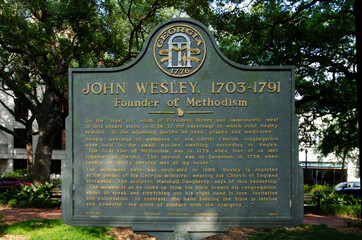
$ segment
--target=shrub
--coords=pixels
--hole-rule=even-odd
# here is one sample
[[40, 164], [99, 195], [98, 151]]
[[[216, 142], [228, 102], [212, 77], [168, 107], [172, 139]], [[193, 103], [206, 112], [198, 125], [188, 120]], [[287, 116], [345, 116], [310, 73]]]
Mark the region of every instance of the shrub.
[[6, 217], [2, 214], [0, 212], [0, 223], [4, 222], [6, 219]]
[[55, 187], [53, 188], [61, 188], [61, 179], [53, 179], [55, 180], [51, 180], [51, 184]]
[[20, 170], [14, 170], [4, 175], [3, 177], [17, 177], [31, 182], [32, 178], [31, 174], [29, 173], [27, 169], [24, 169]]
[[304, 192], [307, 192], [315, 194], [319, 192], [319, 193], [323, 192], [325, 193], [329, 193], [333, 191], [333, 187], [328, 185], [314, 185], [308, 186], [310, 185], [304, 185]]
[[334, 190], [331, 186], [313, 185], [315, 186], [305, 186], [304, 188], [305, 192], [313, 193], [313, 199], [312, 203], [316, 205], [318, 204], [318, 196], [320, 200], [321, 213], [325, 215], [335, 215], [356, 217], [360, 217], [361, 213], [361, 200], [356, 198], [351, 195], [344, 195], [340, 194]]
[[29, 186], [25, 185], [20, 187], [13, 188], [1, 194], [0, 195], [0, 204], [5, 204], [11, 207], [26, 208], [44, 208], [59, 207], [60, 203], [58, 201], [50, 200], [51, 192], [54, 186], [51, 182], [47, 184], [43, 184], [36, 188], [34, 185]]
[[361, 206], [359, 205], [323, 205], [322, 204], [321, 209], [322, 214], [327, 215], [328, 215], [347, 216], [352, 217], [360, 218], [361, 214], [360, 215], [361, 210]]

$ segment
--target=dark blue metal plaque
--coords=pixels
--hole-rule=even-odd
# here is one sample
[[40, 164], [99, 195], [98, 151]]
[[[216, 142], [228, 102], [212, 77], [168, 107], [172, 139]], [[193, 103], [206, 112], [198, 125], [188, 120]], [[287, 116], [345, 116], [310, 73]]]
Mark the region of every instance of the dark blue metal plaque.
[[130, 226], [136, 231], [168, 231], [180, 229], [188, 231], [223, 231], [236, 226], [254, 227], [261, 226], [295, 226], [302, 222], [303, 212], [301, 171], [298, 165], [297, 122], [294, 112], [294, 66], [274, 67], [250, 67], [237, 64], [225, 58], [217, 47], [209, 31], [201, 23], [188, 19], [174, 19], [158, 25], [151, 34], [138, 58], [126, 66], [108, 69], [69, 69], [69, 90], [70, 114], [67, 120], [67, 161], [63, 170], [62, 213], [65, 223], [78, 226]]

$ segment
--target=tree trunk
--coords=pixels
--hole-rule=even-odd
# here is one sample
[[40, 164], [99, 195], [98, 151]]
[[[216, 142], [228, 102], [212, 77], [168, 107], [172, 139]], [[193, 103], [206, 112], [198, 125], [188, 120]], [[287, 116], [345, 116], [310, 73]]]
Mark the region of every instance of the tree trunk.
[[33, 183], [35, 186], [39, 186], [40, 184], [44, 184], [50, 181], [50, 171], [52, 155], [52, 144], [53, 142], [51, 137], [50, 139], [46, 137], [47, 133], [45, 134], [44, 135], [44, 131], [39, 131], [39, 137], [36, 149], [35, 158], [35, 163], [33, 169]]
[[33, 170], [33, 184], [38, 187], [40, 184], [44, 184], [50, 181], [50, 170], [52, 157], [53, 145], [54, 138], [57, 132], [62, 129], [63, 123], [61, 116], [57, 115], [54, 111], [54, 102], [56, 97], [54, 92], [46, 90], [44, 94], [42, 103], [39, 109], [39, 113], [36, 117], [37, 122], [39, 127], [39, 136], [35, 154], [35, 158]]
[[26, 143], [27, 161], [27, 169], [29, 173], [32, 173], [33, 163], [33, 144], [32, 137], [33, 139], [32, 130], [32, 122], [34, 121], [30, 121], [26, 128]]
[[33, 165], [33, 146], [31, 142], [27, 142], [26, 144], [27, 160], [27, 169], [29, 173], [32, 173]]

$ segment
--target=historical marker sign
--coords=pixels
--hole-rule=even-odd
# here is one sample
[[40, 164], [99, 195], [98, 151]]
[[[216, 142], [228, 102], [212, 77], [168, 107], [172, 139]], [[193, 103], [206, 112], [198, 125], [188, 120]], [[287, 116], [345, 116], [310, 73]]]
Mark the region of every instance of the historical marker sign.
[[297, 123], [294, 113], [294, 67], [247, 67], [231, 62], [221, 54], [208, 30], [198, 22], [187, 19], [175, 19], [161, 24], [151, 33], [143, 51], [135, 61], [124, 67], [108, 69], [69, 69], [70, 105], [70, 115], [67, 121], [67, 159], [63, 174], [62, 214], [65, 221], [72, 225], [115, 226], [132, 226], [133, 230], [148, 231], [169, 231], [180, 229], [191, 231], [221, 231], [233, 226], [292, 226], [300, 223], [303, 215], [302, 202], [302, 181], [297, 156]]

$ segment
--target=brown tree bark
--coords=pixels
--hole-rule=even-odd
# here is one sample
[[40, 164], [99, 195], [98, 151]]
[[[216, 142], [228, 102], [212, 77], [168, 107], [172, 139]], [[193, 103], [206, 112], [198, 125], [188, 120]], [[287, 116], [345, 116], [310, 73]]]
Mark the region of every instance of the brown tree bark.
[[27, 142], [26, 144], [27, 160], [27, 169], [29, 173], [31, 173], [33, 168], [33, 144], [31, 142]]
[[61, 130], [63, 122], [62, 120], [62, 116], [54, 110], [54, 103], [56, 100], [56, 94], [52, 90], [47, 89], [44, 94], [42, 103], [41, 103], [38, 115], [36, 117], [39, 129], [39, 136], [37, 145], [35, 155], [34, 165], [32, 173], [33, 177], [33, 184], [36, 186], [46, 183], [50, 181], [50, 169], [52, 157], [53, 146], [54, 138], [57, 132]]

